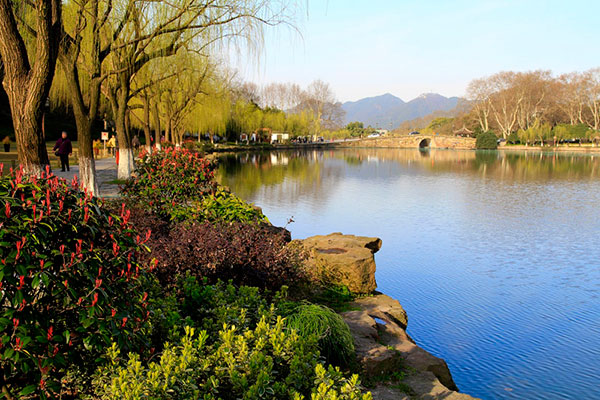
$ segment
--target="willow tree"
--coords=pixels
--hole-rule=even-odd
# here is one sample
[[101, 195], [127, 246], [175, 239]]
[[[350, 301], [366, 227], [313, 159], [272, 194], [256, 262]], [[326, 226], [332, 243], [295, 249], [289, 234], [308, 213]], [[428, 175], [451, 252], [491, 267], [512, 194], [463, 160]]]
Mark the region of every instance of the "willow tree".
[[101, 85], [106, 76], [102, 72], [102, 64], [110, 52], [110, 42], [102, 39], [107, 21], [113, 10], [112, 0], [80, 0], [71, 2], [65, 10], [65, 18], [61, 43], [58, 59], [64, 73], [63, 84], [73, 110], [76, 124], [79, 149], [78, 154], [80, 179], [83, 187], [96, 196], [98, 192], [98, 185], [96, 177], [92, 138], [92, 126], [97, 117], [101, 99]]
[[[49, 165], [49, 161], [42, 129], [43, 110], [54, 75], [61, 32], [61, 0], [38, 0], [22, 1], [0, 0], [0, 53], [4, 66], [3, 85], [8, 96], [17, 145], [19, 161], [27, 173], [40, 174], [44, 165]], [[31, 40], [31, 48], [28, 52], [26, 41]]]
[[176, 0], [168, 2], [158, 2], [150, 0], [129, 0], [121, 12], [112, 16], [112, 26], [123, 26], [118, 35], [113, 35], [112, 40], [110, 59], [104, 66], [109, 69], [109, 78], [103, 83], [103, 92], [110, 103], [115, 121], [119, 146], [119, 155], [118, 178], [124, 179], [129, 177], [133, 169], [133, 153], [131, 147], [131, 139], [127, 133], [125, 117], [130, 102], [140, 88], [132, 90], [133, 80], [143, 67], [154, 59], [173, 56], [181, 49], [190, 49], [201, 53], [215, 48], [237, 38], [247, 38], [251, 43], [261, 38], [263, 25], [273, 25], [286, 22], [288, 17], [288, 8], [285, 2], [274, 2], [266, 0]]

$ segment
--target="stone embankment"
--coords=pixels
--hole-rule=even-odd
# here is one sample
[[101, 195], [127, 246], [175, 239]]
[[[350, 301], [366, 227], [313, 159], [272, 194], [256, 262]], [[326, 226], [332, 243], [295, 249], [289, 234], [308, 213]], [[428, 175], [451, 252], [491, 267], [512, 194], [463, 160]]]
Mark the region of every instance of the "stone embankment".
[[475, 149], [475, 144], [476, 140], [473, 138], [453, 136], [421, 135], [403, 135], [401, 136], [386, 136], [375, 138], [369, 138], [356, 141], [341, 142], [336, 145], [343, 147], [358, 147], [391, 148], [430, 148], [445, 149], [468, 150]]
[[376, 291], [374, 254], [382, 247], [381, 239], [335, 233], [324, 236], [314, 236], [300, 241], [309, 255], [309, 269], [314, 278], [347, 286], [353, 293], [367, 296], [360, 296], [349, 305], [352, 310], [341, 314], [348, 325], [354, 338], [357, 358], [362, 368], [364, 377], [375, 383], [375, 387], [370, 389], [375, 400], [409, 399], [446, 400], [467, 400], [475, 398], [459, 392], [445, 361], [435, 356], [418, 346], [406, 331], [408, 320], [405, 310], [397, 300]]

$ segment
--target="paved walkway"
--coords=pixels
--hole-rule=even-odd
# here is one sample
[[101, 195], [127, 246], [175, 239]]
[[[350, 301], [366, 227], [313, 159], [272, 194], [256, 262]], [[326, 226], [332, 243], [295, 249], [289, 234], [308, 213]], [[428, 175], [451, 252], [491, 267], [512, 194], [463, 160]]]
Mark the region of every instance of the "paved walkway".
[[[119, 184], [109, 183], [117, 179], [117, 165], [114, 157], [110, 157], [101, 159], [96, 160], [95, 164], [99, 188], [100, 197], [107, 198], [119, 197]], [[70, 171], [62, 172], [60, 168], [53, 170], [53, 171], [56, 176], [70, 180], [77, 174], [79, 178], [79, 166], [71, 166]]]

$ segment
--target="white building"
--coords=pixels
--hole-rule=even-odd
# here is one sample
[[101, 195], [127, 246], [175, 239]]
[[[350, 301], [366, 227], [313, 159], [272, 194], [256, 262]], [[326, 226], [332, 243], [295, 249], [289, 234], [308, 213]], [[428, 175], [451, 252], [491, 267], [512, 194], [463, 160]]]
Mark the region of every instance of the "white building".
[[291, 138], [290, 137], [289, 133], [279, 132], [273, 132], [271, 135], [271, 143], [282, 143], [287, 141]]

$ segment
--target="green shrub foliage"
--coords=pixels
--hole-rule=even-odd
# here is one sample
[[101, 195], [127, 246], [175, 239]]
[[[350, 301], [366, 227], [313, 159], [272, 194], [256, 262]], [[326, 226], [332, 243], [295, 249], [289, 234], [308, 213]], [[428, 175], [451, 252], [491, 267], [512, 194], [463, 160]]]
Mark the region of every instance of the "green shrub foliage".
[[498, 144], [496, 135], [492, 132], [488, 131], [489, 132], [484, 132], [477, 135], [476, 142], [476, 149], [486, 149], [490, 150], [497, 149]]
[[347, 366], [354, 360], [355, 352], [353, 338], [347, 325], [344, 321], [341, 316], [325, 306], [307, 303], [299, 305], [291, 314], [287, 316], [288, 326], [293, 329], [297, 330], [300, 335], [304, 337], [316, 336], [319, 341], [319, 347], [322, 355], [331, 363], [342, 366]]
[[113, 346], [109, 352], [112, 363], [102, 370], [96, 386], [101, 397], [107, 399], [289, 399], [301, 400], [308, 396], [313, 399], [366, 400], [371, 398], [369, 394], [362, 395], [357, 376], [347, 379], [337, 370], [330, 368], [328, 372], [317, 362], [318, 356], [314, 340], [302, 338], [293, 330], [286, 330], [281, 316], [271, 323], [263, 316], [254, 329], [242, 331], [226, 323], [218, 333], [218, 338], [210, 345], [207, 332], [202, 330], [197, 336], [193, 328], [186, 327], [184, 336], [178, 345], [168, 344], [158, 360], [144, 365], [136, 354], [130, 354], [127, 361], [120, 360], [118, 346]]
[[146, 285], [148, 281], [147, 270], [138, 260], [150, 233], [141, 237], [131, 230], [128, 222], [129, 212], [122, 207], [119, 215], [109, 214], [101, 201], [79, 191], [77, 180], [68, 183], [46, 172], [40, 179], [24, 175], [20, 169], [0, 178], [0, 263], [0, 367], [2, 371], [2, 389], [16, 398], [34, 396], [56, 398], [61, 391], [69, 390], [59, 383], [68, 369], [92, 372], [112, 341], [116, 342], [121, 348], [140, 351], [145, 342], [145, 330], [148, 318]]

